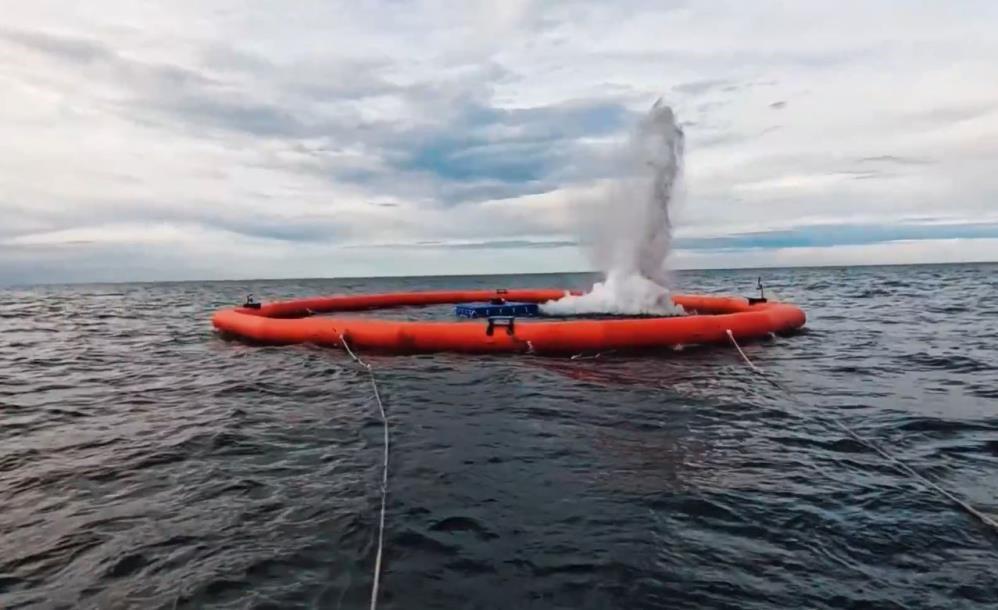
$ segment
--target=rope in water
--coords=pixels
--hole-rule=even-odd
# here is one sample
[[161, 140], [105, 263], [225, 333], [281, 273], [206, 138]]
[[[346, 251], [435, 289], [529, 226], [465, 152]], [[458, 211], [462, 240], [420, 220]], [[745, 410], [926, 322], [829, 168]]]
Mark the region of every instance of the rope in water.
[[373, 370], [371, 365], [359, 358], [350, 347], [346, 338], [342, 333], [339, 338], [346, 351], [355, 362], [365, 368], [369, 376], [375, 399], [378, 405], [383, 426], [384, 436], [383, 444], [384, 448], [382, 477], [381, 484], [381, 499], [378, 541], [370, 603], [370, 610], [376, 610], [378, 601], [381, 569], [384, 543], [384, 536], [387, 494], [388, 490], [389, 445], [389, 430], [387, 417]]
[[[831, 420], [852, 439], [874, 452], [895, 466], [895, 468], [920, 482], [928, 489], [936, 492], [979, 520], [985, 525], [998, 532], [998, 523], [994, 519], [975, 508], [967, 502], [920, 473], [900, 459], [889, 453], [878, 445], [862, 437], [838, 417], [831, 416]], [[747, 365], [762, 378], [785, 394], [791, 401], [796, 402], [799, 406], [807, 404], [795, 396], [790, 390], [776, 380], [772, 378], [750, 360], [736, 340], [731, 330], [727, 329], [727, 334], [731, 342]]]

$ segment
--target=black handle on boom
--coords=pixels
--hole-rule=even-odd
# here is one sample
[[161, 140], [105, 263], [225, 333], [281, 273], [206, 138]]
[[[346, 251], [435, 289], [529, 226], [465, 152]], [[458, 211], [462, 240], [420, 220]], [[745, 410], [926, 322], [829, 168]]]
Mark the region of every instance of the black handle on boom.
[[490, 316], [488, 319], [488, 324], [486, 330], [486, 336], [493, 336], [496, 327], [505, 327], [507, 335], [514, 335], [514, 328], [515, 318], [511, 316]]

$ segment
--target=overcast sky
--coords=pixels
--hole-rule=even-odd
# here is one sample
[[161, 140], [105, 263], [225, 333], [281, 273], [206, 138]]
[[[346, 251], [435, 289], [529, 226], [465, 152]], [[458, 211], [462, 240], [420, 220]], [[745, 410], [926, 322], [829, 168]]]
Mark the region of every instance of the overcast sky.
[[581, 270], [589, 264], [577, 241], [578, 210], [612, 179], [612, 150], [659, 96], [673, 106], [687, 133], [686, 200], [676, 214], [678, 267], [920, 262], [998, 259], [998, 2], [877, 1], [797, 2], [633, 1], [358, 2], [298, 1], [5, 2], [0, 32], [0, 282], [346, 276]]

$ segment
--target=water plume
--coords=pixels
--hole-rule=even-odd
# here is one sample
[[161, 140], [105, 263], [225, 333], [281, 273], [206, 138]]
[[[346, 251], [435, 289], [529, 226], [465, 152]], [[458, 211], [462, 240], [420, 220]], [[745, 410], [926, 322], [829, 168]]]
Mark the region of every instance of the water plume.
[[649, 314], [672, 315], [681, 314], [682, 310], [672, 302], [668, 281], [667, 260], [672, 244], [672, 227], [670, 211], [680, 192], [684, 147], [684, 133], [678, 125], [672, 108], [658, 100], [638, 124], [620, 155], [620, 174], [596, 204], [587, 241], [591, 242], [593, 261], [604, 274], [604, 281], [596, 283], [588, 293], [568, 296], [542, 304], [542, 312], [553, 315], [588, 314]]

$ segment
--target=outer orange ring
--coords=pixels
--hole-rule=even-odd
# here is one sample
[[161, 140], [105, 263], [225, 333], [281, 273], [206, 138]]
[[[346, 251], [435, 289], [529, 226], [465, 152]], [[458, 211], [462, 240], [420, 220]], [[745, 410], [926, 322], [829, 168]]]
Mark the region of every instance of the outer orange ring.
[[311, 314], [396, 307], [486, 301], [499, 295], [511, 301], [543, 302], [563, 297], [566, 290], [477, 290], [397, 293], [320, 297], [263, 304], [257, 309], [243, 307], [221, 310], [212, 317], [213, 326], [226, 334], [263, 343], [284, 344], [308, 343], [338, 347], [345, 336], [351, 346], [361, 349], [401, 353], [448, 351], [470, 353], [504, 352], [573, 353], [614, 349], [646, 348], [726, 342], [729, 329], [737, 340], [748, 340], [799, 329], [807, 321], [804, 312], [794, 305], [774, 302], [749, 302], [746, 298], [692, 295], [675, 295], [673, 300], [693, 315], [677, 317], [577, 320], [517, 319], [510, 332], [506, 327], [498, 327], [488, 335], [486, 320], [458, 321], [411, 321], [348, 317], [313, 317]]

